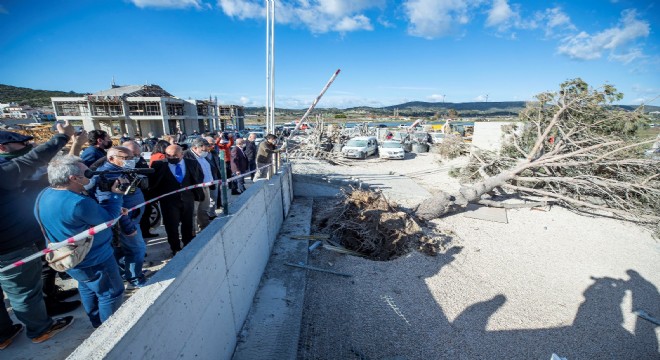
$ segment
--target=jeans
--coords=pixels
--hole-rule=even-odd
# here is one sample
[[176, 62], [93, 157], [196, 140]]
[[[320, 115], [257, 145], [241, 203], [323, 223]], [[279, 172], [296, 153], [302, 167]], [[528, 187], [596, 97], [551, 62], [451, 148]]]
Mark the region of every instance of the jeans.
[[124, 287], [116, 260], [112, 256], [103, 262], [86, 268], [76, 268], [68, 270], [67, 273], [73, 278], [78, 281], [78, 287], [82, 303], [89, 318], [92, 324], [95, 328], [100, 326], [102, 322], [106, 321], [120, 306], [123, 300]]
[[[42, 264], [38, 258], [16, 268], [0, 273], [0, 289], [6, 293], [17, 319], [26, 325], [26, 333], [29, 338], [36, 338], [48, 330], [54, 322], [47, 314], [43, 298], [41, 274]], [[17, 261], [38, 251], [34, 244], [21, 249], [0, 255], [0, 267], [5, 267]], [[6, 340], [13, 331], [13, 323], [4, 305], [0, 308], [0, 342]]]
[[142, 279], [142, 269], [146, 250], [146, 246], [141, 232], [139, 226], [144, 208], [139, 208], [139, 215], [131, 220], [133, 225], [138, 229], [136, 234], [133, 236], [128, 236], [120, 231], [119, 234], [119, 240], [121, 248], [120, 253], [123, 258], [123, 271], [124, 277], [128, 282], [135, 283]]

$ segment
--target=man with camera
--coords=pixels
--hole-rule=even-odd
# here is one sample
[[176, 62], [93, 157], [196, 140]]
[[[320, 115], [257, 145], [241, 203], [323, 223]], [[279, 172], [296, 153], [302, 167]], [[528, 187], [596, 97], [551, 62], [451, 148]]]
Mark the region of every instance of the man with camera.
[[[148, 187], [147, 176], [131, 173], [139, 160], [128, 147], [113, 147], [108, 150], [106, 162], [98, 168], [95, 172], [112, 172], [108, 174], [95, 175], [91, 181], [95, 183], [94, 194], [99, 203], [103, 205], [111, 194], [109, 190], [116, 179], [127, 179], [128, 186], [121, 188], [124, 192], [122, 207], [129, 209], [144, 202], [142, 189]], [[121, 217], [118, 224], [119, 234], [119, 247], [116, 251], [116, 258], [124, 264], [123, 273], [129, 289], [142, 287], [145, 281], [142, 271], [146, 248], [139, 226], [144, 207], [132, 211], [126, 216]]]
[[[181, 242], [186, 246], [194, 236], [193, 226], [194, 206], [194, 201], [204, 201], [204, 192], [199, 187], [194, 189], [178, 192], [165, 197], [160, 200], [164, 226], [173, 255], [181, 250]], [[155, 173], [149, 176], [150, 187], [153, 191], [154, 196], [159, 196], [196, 184], [203, 183], [203, 173], [197, 161], [183, 158], [183, 149], [178, 145], [169, 145], [165, 151], [167, 162], [157, 161], [152, 164]], [[179, 225], [181, 229], [181, 239], [179, 239]]]
[[[109, 193], [99, 194], [106, 200], [101, 205], [85, 194], [85, 189], [91, 188], [91, 180], [85, 176], [86, 167], [80, 158], [70, 155], [53, 158], [48, 167], [48, 178], [51, 186], [42, 192], [36, 202], [34, 214], [43, 228], [45, 234], [51, 242], [60, 242], [100, 224], [108, 222], [127, 212], [121, 209], [123, 201], [123, 191], [119, 189], [121, 184], [126, 184], [127, 180], [116, 180], [109, 189]], [[91, 248], [82, 261], [67, 272], [73, 279], [77, 280], [81, 299], [86, 312], [93, 326], [98, 327], [112, 315], [121, 305], [124, 287], [111, 245], [112, 231], [106, 230], [95, 234]]]
[[[203, 175], [203, 182], [210, 182], [218, 179], [220, 175], [207, 159], [209, 152], [210, 145], [207, 140], [201, 137], [198, 137], [192, 141], [191, 148], [184, 152], [184, 159], [188, 159], [197, 161], [201, 168]], [[215, 209], [215, 203], [214, 199], [211, 199], [209, 187], [203, 187], [202, 190], [204, 193], [204, 200], [195, 202], [195, 212], [197, 227], [198, 225], [200, 231], [207, 227], [210, 222], [209, 209]], [[211, 185], [215, 189], [217, 185]]]

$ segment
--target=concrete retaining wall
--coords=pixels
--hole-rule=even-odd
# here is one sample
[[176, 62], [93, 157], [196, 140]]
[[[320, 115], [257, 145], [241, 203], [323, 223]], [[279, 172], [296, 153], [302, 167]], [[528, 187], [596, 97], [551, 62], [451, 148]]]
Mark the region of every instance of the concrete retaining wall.
[[291, 204], [293, 192], [290, 167], [285, 166], [279, 174], [269, 181], [257, 181], [230, 206], [229, 216], [216, 219], [149, 281], [149, 285], [141, 289], [70, 355], [69, 359], [230, 359], [234, 350], [237, 335], [248, 313], [275, 240]]

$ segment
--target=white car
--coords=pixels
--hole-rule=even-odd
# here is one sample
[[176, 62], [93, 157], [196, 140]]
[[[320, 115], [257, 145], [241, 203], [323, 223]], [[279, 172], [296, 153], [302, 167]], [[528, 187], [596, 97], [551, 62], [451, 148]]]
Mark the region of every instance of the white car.
[[378, 151], [378, 143], [376, 137], [370, 136], [363, 136], [350, 139], [342, 149], [342, 154], [344, 157], [351, 158], [365, 159], [371, 155], [376, 155]]
[[437, 144], [441, 143], [444, 139], [445, 138], [445, 134], [443, 133], [429, 133], [431, 137], [432, 143]]
[[379, 157], [389, 159], [404, 159], [405, 155], [405, 152], [402, 145], [399, 141], [384, 141], [380, 143], [379, 150]]

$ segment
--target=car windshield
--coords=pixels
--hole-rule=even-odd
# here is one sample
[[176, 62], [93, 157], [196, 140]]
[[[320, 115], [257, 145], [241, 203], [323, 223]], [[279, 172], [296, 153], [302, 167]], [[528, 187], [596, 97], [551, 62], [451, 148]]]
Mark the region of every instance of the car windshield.
[[400, 143], [396, 142], [385, 142], [381, 145], [385, 148], [402, 148], [402, 146]]
[[351, 147], [366, 147], [367, 145], [367, 141], [363, 140], [349, 140], [346, 146]]
[[431, 135], [435, 138], [444, 138], [445, 136], [445, 134], [441, 133], [436, 133]]

